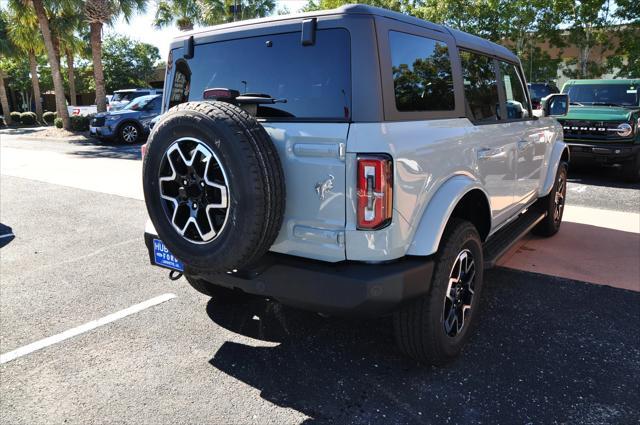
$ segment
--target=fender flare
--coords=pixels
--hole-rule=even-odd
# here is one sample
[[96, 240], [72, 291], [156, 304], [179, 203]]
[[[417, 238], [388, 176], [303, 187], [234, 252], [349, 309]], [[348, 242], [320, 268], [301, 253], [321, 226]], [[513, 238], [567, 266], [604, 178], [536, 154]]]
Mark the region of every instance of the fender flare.
[[406, 255], [414, 255], [425, 256], [433, 254], [437, 252], [442, 235], [449, 220], [455, 208], [465, 195], [473, 190], [479, 190], [483, 193], [488, 205], [490, 205], [488, 196], [480, 182], [465, 175], [457, 175], [450, 178], [439, 187], [428, 203], [414, 234], [413, 238]]
[[547, 173], [539, 196], [542, 197], [547, 196], [550, 192], [553, 186], [558, 168], [559, 164], [563, 157], [566, 157], [566, 162], [569, 162], [570, 156], [570, 152], [568, 146], [563, 141], [557, 141], [554, 145], [548, 161]]

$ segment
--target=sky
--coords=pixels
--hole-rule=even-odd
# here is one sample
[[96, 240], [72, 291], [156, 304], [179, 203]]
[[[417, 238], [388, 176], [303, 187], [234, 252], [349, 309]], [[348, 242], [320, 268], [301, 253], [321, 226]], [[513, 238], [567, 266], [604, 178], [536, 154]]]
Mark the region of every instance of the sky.
[[[174, 26], [161, 29], [155, 29], [152, 23], [155, 11], [155, 1], [153, 0], [148, 3], [147, 13], [135, 16], [127, 23], [121, 18], [114, 26], [105, 28], [105, 34], [112, 34], [125, 35], [135, 40], [151, 44], [157, 47], [159, 50], [161, 58], [167, 58], [170, 41], [181, 32]], [[307, 2], [306, 0], [280, 0], [276, 2], [276, 10], [286, 6], [292, 13], [297, 11], [303, 7]], [[0, 4], [5, 2], [0, 0]]]

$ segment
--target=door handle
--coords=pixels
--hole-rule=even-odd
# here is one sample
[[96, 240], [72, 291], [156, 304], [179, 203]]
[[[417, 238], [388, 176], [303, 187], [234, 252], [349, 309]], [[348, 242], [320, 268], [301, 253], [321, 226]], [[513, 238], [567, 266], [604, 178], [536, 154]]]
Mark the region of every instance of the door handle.
[[478, 159], [484, 160], [491, 159], [495, 159], [502, 158], [506, 157], [506, 153], [503, 148], [483, 148], [478, 150], [477, 155]]

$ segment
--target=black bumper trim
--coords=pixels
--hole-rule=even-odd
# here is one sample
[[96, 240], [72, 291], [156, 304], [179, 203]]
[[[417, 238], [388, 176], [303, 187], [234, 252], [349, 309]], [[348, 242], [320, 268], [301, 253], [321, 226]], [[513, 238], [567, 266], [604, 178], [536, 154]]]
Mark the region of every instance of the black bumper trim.
[[[287, 305], [318, 312], [337, 315], [374, 317], [389, 313], [404, 303], [429, 291], [434, 267], [433, 257], [408, 256], [393, 262], [372, 264], [348, 261], [333, 263], [311, 260], [282, 254], [268, 253], [256, 268], [248, 272], [232, 274], [209, 273], [191, 269], [185, 264], [185, 274], [229, 288], [236, 288], [248, 293], [275, 299]], [[151, 264], [154, 264], [153, 249], [153, 239], [158, 237], [145, 232], [145, 240], [149, 253]]]
[[628, 144], [614, 143], [587, 143], [569, 140], [564, 141], [569, 147], [571, 160], [576, 162], [585, 161], [590, 161], [604, 163], [618, 163], [633, 160], [640, 151], [640, 144], [626, 143]]

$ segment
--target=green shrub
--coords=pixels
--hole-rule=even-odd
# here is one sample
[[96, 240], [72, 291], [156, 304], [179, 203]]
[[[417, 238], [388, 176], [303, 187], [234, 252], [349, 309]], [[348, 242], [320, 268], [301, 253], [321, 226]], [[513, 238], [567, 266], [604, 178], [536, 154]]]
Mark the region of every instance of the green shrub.
[[54, 122], [55, 127], [59, 128], [63, 128], [63, 122], [61, 118], [56, 118], [55, 117]]
[[6, 125], [6, 121], [5, 123], [4, 117], [0, 117], [0, 127], [5, 127]]
[[56, 117], [56, 113], [48, 111], [43, 113], [43, 120], [45, 124], [49, 125], [53, 125], [54, 121]]
[[20, 112], [12, 111], [14, 112], [10, 112], [11, 121], [15, 124], [19, 124], [21, 121], [21, 114]]
[[24, 125], [33, 125], [37, 123], [37, 117], [35, 113], [33, 112], [23, 112], [20, 116], [20, 122]]
[[71, 116], [70, 119], [70, 126], [72, 131], [88, 131], [89, 129], [90, 122], [91, 118], [88, 116]]

